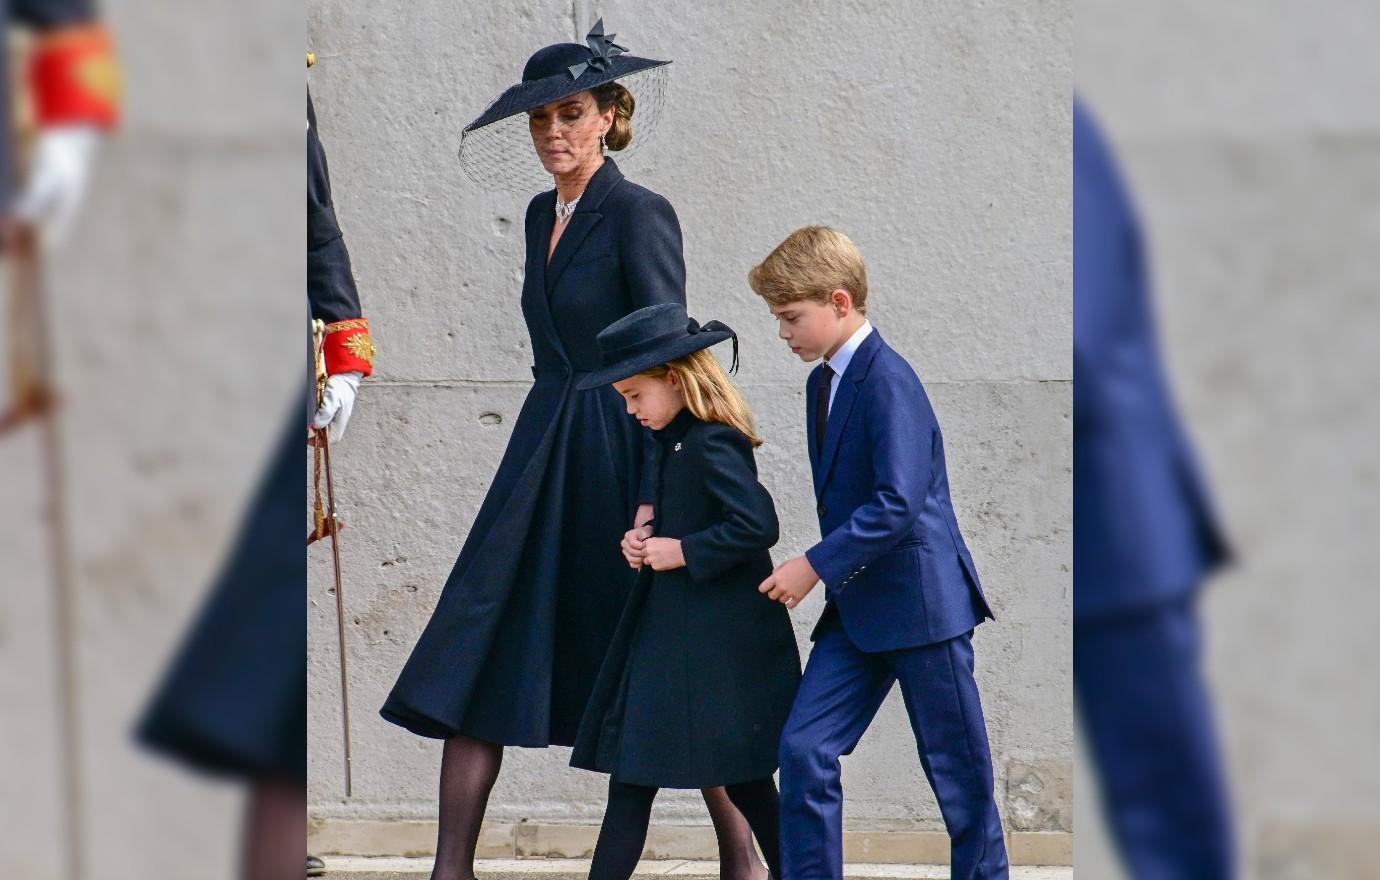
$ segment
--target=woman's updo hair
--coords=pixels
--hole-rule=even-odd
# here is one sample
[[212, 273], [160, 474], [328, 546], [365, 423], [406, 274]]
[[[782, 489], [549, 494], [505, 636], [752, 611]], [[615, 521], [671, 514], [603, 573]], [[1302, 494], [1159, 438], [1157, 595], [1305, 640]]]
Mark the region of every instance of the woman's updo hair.
[[606, 111], [612, 105], [615, 109], [614, 120], [605, 137], [607, 148], [612, 151], [622, 150], [630, 144], [632, 137], [631, 118], [635, 109], [635, 101], [631, 93], [619, 83], [615, 81], [594, 87], [590, 91], [600, 112]]

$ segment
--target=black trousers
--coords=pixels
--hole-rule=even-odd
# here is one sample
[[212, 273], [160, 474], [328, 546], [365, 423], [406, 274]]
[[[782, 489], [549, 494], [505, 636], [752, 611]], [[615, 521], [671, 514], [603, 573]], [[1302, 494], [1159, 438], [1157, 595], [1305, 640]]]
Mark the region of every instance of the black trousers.
[[[593, 858], [590, 880], [626, 880], [631, 877], [645, 845], [651, 809], [659, 788], [619, 782], [611, 778], [605, 815]], [[725, 786], [730, 799], [748, 821], [773, 877], [779, 878], [779, 802], [775, 783], [770, 775], [761, 779]]]

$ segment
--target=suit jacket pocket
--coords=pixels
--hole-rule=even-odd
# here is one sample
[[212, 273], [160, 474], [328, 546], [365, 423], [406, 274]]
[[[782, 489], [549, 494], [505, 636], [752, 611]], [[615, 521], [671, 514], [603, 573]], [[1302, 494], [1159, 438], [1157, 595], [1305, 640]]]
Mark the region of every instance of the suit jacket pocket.
[[859, 585], [867, 592], [877, 594], [902, 593], [919, 579], [921, 570], [920, 557], [924, 551], [920, 539], [906, 539], [866, 566], [862, 566], [845, 578], [840, 590], [840, 595]]

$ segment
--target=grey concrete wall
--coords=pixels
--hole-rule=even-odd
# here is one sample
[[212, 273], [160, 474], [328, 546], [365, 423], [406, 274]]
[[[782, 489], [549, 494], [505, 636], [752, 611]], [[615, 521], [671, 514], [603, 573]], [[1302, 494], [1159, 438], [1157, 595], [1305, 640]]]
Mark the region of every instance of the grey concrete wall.
[[[305, 270], [301, 251], [303, 168], [302, 12], [290, 4], [260, 0], [225, 8], [112, 0], [101, 4], [114, 31], [125, 80], [120, 132], [102, 148], [85, 209], [68, 242], [47, 260], [48, 297], [61, 395], [76, 623], [70, 648], [76, 671], [87, 876], [137, 880], [195, 872], [208, 878], [233, 877], [239, 833], [239, 787], [206, 781], [133, 746], [132, 728], [205, 594], [301, 380]], [[47, 880], [61, 877], [60, 855], [76, 845], [61, 825], [53, 589], [44, 514], [48, 502], [37, 426], [0, 438], [0, 701], [0, 776], [4, 781], [0, 875]], [[10, 264], [0, 268], [7, 287]]]
[[[1298, 8], [1287, 4], [1081, 1], [1077, 5], [1078, 86], [1105, 124], [1138, 198], [1149, 234], [1167, 364], [1239, 558], [1204, 594], [1207, 660], [1228, 759], [1246, 877], [1355, 877], [1375, 874], [1380, 765], [1367, 759], [1380, 728], [1380, 699], [1374, 681], [1375, 576], [1377, 388], [1377, 206], [1380, 202], [1380, 77], [1372, 51], [1380, 23], [1374, 4], [1339, 0]], [[1111, 877], [1106, 844], [1090, 833], [1097, 823], [1080, 821], [1078, 870]], [[1091, 785], [1079, 774], [1079, 819], [1094, 817]]]
[[[745, 272], [794, 227], [822, 221], [847, 230], [870, 261], [872, 317], [926, 381], [945, 432], [955, 504], [999, 620], [979, 628], [977, 662], [1005, 817], [1010, 829], [1069, 831], [1071, 823], [1070, 627], [1070, 10], [1067, 2], [761, 4], [524, 3], [457, 5], [436, 0], [308, 3], [310, 41], [320, 61], [309, 77], [331, 163], [338, 210], [380, 353], [339, 453], [354, 713], [355, 796], [343, 799], [330, 571], [324, 547], [313, 553], [310, 580], [310, 798], [318, 819], [433, 817], [440, 746], [381, 721], [375, 714], [428, 617], [490, 481], [530, 379], [528, 345], [518, 306], [523, 256], [522, 213], [529, 195], [490, 195], [469, 184], [454, 160], [461, 128], [519, 74], [527, 55], [544, 44], [581, 37], [598, 14], [631, 52], [675, 60], [669, 107], [654, 142], [624, 171], [672, 200], [684, 225], [691, 314], [727, 321], [742, 335], [742, 386], [767, 440], [758, 458], [784, 521], [778, 561], [817, 540], [802, 427], [805, 368], [781, 346], [768, 313], [745, 284]], [[845, 769], [849, 828], [942, 830], [895, 693]], [[604, 778], [567, 768], [568, 750], [511, 750], [489, 811], [493, 820], [597, 823], [603, 807]], [[708, 822], [700, 799], [681, 792], [658, 801], [659, 821]], [[824, 598], [817, 590], [795, 615], [802, 648]]]

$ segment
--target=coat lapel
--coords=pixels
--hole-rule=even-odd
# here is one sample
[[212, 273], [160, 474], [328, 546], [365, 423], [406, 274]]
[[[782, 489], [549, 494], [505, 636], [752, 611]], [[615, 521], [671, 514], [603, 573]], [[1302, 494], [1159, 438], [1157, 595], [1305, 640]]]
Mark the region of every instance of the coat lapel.
[[528, 301], [528, 307], [536, 312], [547, 337], [563, 359], [568, 361], [552, 315], [545, 280], [547, 276], [546, 254], [549, 248], [554, 218], [554, 194], [547, 194], [551, 197], [543, 199], [541, 215], [536, 221], [535, 238], [528, 241], [528, 279], [524, 282], [523, 295]]
[[530, 261], [533, 267], [538, 288], [546, 291], [546, 279], [548, 275], [548, 267], [547, 254], [550, 248], [550, 243], [553, 232], [555, 195], [552, 191], [541, 202], [542, 212], [537, 222], [536, 241], [529, 244], [533, 250], [533, 257]]
[[832, 404], [827, 424], [824, 445], [820, 455], [820, 463], [816, 470], [819, 475], [817, 494], [821, 494], [827, 485], [838, 450], [840, 439], [858, 395], [857, 385], [846, 378], [841, 379]]
[[810, 461], [815, 490], [817, 495], [821, 487], [822, 477], [819, 461], [820, 452], [815, 429], [815, 417], [819, 387], [819, 369], [815, 368], [810, 374], [807, 381], [805, 415], [808, 454]]
[[839, 384], [830, 410], [823, 447], [816, 468], [816, 496], [821, 496], [829, 480], [844, 431], [859, 393], [859, 387], [869, 371], [873, 359], [881, 344], [880, 337], [875, 327], [858, 349], [843, 376], [838, 379]]
[[[545, 289], [548, 295], [553, 291], [562, 274], [586, 237], [602, 218], [599, 208], [610, 191], [623, 177], [613, 160], [606, 158], [604, 164], [592, 176], [554, 250], [549, 265], [545, 267]], [[542, 257], [544, 262], [551, 235], [551, 222], [547, 222]], [[552, 204], [552, 216], [549, 221], [554, 221], [554, 194]]]

